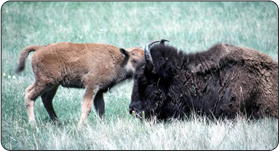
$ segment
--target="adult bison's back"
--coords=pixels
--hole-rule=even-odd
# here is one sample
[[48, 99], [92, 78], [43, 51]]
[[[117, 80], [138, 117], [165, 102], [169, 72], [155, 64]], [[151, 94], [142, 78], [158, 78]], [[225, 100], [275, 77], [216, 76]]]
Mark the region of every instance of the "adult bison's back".
[[150, 48], [150, 42], [145, 49], [146, 64], [138, 67], [134, 78], [135, 80], [130, 108], [130, 112], [135, 111], [137, 116], [141, 117], [144, 110], [146, 118], [150, 118], [151, 116], [155, 116], [159, 119], [164, 119], [172, 117], [184, 117], [189, 115], [191, 111], [217, 118], [222, 117], [234, 118], [238, 114], [245, 115], [251, 118], [260, 118], [266, 116], [270, 116], [278, 118], [278, 64], [268, 56], [253, 49], [225, 44], [218, 44], [206, 51], [193, 54], [186, 54], [173, 47], [165, 45], [161, 43]]

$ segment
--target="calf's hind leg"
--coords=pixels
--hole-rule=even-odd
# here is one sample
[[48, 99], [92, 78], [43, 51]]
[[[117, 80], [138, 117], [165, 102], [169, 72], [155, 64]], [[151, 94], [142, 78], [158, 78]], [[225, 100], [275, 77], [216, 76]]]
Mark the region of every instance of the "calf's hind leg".
[[53, 101], [54, 95], [55, 95], [59, 85], [56, 85], [54, 86], [50, 89], [46, 91], [46, 92], [41, 95], [41, 96], [44, 106], [46, 109], [51, 119], [56, 122], [59, 122], [56, 114], [53, 108], [52, 99]]
[[42, 94], [47, 88], [45, 84], [46, 83], [40, 83], [42, 82], [35, 81], [32, 85], [27, 88], [25, 92], [26, 93], [25, 96], [25, 103], [27, 110], [28, 118], [30, 123], [34, 123], [35, 125], [36, 121], [35, 123], [34, 109], [34, 105], [35, 101], [40, 94]]
[[35, 84], [34, 82], [33, 84], [28, 87], [27, 89], [26, 87], [25, 94], [25, 103], [27, 111], [28, 117], [30, 124], [31, 122], [35, 123], [34, 108], [34, 104], [35, 100], [34, 102], [35, 99], [32, 100], [30, 96], [31, 90], [34, 88]]

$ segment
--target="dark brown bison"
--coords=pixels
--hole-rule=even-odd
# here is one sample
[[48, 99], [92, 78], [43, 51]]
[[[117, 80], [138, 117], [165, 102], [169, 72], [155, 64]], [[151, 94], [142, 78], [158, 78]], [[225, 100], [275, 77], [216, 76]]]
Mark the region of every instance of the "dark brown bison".
[[134, 78], [134, 84], [133, 91], [129, 108], [130, 112], [141, 118], [143, 113], [145, 113], [145, 118], [155, 117], [160, 120], [165, 120], [168, 118], [183, 118], [189, 115], [192, 111], [201, 115], [205, 115], [215, 119], [224, 118], [234, 118], [239, 114], [251, 118], [261, 118], [266, 116], [278, 118], [278, 64], [268, 56], [253, 49], [244, 47], [239, 47], [227, 44], [217, 44], [206, 51], [190, 54], [186, 54], [182, 51], [178, 51], [176, 48], [164, 44], [164, 39], [162, 42], [151, 47], [152, 44], [159, 41], [149, 43], [145, 48], [145, 52], [146, 64], [138, 65]]
[[52, 120], [57, 120], [57, 117], [53, 108], [52, 101], [59, 85], [65, 87], [84, 88], [86, 89], [82, 104], [82, 112], [79, 124], [80, 124], [86, 119], [90, 112], [93, 104], [100, 117], [102, 117], [104, 113], [104, 108], [103, 93], [107, 91], [110, 88], [124, 80], [132, 77], [138, 64], [144, 60], [144, 51], [140, 48], [121, 49], [111, 45], [92, 43], [77, 44], [75, 43], [57, 43], [53, 44], [50, 44], [46, 46], [41, 46], [33, 45], [27, 47], [20, 53], [18, 65], [16, 72], [20, 72], [24, 69], [27, 56], [32, 51], [36, 51], [32, 57], [32, 66], [35, 77], [35, 82], [26, 89], [25, 100], [29, 121], [35, 123], [34, 110], [34, 103], [37, 97], [41, 96], [42, 100], [47, 111]]

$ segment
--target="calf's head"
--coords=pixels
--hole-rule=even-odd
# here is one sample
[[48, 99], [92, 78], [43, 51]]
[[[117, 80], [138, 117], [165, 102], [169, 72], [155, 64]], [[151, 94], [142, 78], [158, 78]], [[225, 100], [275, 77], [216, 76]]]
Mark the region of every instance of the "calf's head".
[[145, 62], [144, 59], [144, 52], [142, 48], [138, 47], [132, 47], [134, 48], [130, 48], [126, 49], [120, 48], [121, 53], [124, 55], [125, 55], [126, 59], [127, 59], [125, 63], [125, 69], [130, 72], [135, 73], [136, 67], [137, 67]]

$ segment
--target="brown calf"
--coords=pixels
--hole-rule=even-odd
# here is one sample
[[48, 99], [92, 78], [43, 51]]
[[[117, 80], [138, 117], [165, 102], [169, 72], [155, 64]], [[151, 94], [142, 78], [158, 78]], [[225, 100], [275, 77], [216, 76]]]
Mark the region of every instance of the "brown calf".
[[92, 43], [77, 44], [75, 43], [56, 43], [45, 46], [32, 45], [25, 48], [20, 54], [19, 59], [18, 66], [16, 70], [17, 73], [23, 71], [25, 66], [27, 56], [32, 51], [36, 51], [32, 57], [32, 66], [35, 77], [35, 82], [26, 89], [25, 94], [25, 100], [29, 121], [35, 123], [34, 108], [34, 103], [37, 97], [41, 96], [44, 105], [49, 115], [52, 120], [58, 121], [57, 117], [53, 108], [52, 101], [59, 85], [65, 87], [82, 88], [86, 89], [83, 99], [82, 106], [82, 112], [79, 124], [81, 124], [88, 116], [92, 108], [93, 103], [98, 114], [102, 118], [104, 111], [104, 106], [103, 93], [116, 84], [124, 80], [132, 77], [138, 64], [144, 61], [144, 54], [143, 49], [136, 47], [128, 49], [121, 49], [111, 45]]

